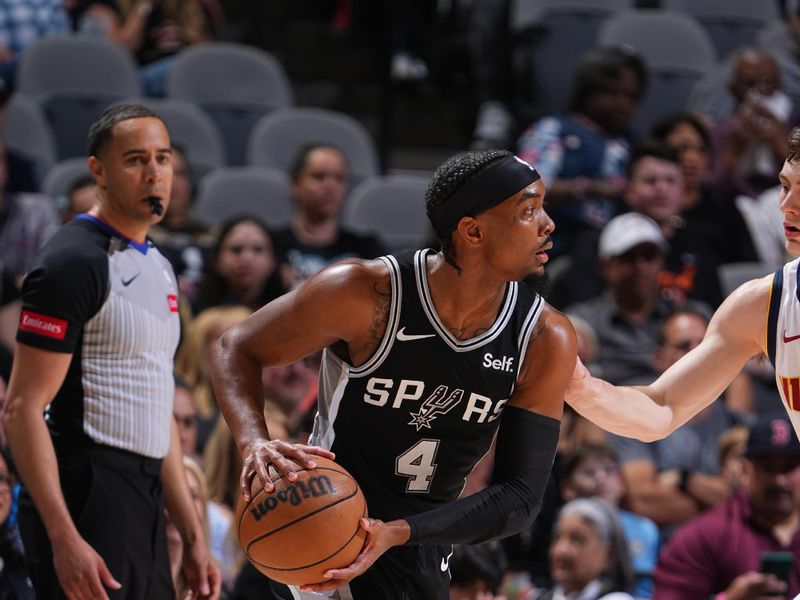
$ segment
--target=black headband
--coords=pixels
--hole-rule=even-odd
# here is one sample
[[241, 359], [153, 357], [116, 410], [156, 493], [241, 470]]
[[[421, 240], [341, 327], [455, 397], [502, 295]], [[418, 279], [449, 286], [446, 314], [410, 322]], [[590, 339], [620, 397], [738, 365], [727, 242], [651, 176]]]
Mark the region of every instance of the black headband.
[[514, 155], [509, 155], [487, 168], [476, 177], [459, 188], [441, 205], [433, 208], [429, 212], [429, 218], [435, 230], [441, 234], [447, 234], [453, 231], [462, 217], [477, 215], [497, 205], [541, 178], [538, 172], [529, 164]]

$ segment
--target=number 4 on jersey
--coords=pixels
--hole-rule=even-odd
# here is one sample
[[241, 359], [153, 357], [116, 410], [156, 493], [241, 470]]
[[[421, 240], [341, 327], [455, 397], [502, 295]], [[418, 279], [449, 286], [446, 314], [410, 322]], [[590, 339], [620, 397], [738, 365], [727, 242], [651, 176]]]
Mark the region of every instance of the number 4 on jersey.
[[396, 474], [409, 478], [406, 487], [406, 493], [425, 493], [429, 492], [434, 474], [437, 466], [434, 462], [440, 441], [429, 439], [421, 439], [396, 459]]

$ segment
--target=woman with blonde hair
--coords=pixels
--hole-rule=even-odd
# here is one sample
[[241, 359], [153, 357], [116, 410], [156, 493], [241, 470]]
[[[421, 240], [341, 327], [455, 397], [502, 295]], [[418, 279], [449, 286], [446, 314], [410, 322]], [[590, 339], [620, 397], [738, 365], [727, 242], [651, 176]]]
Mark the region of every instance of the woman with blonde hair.
[[176, 358], [175, 370], [187, 383], [197, 404], [198, 414], [202, 421], [213, 422], [218, 412], [213, 390], [210, 383], [208, 354], [210, 346], [227, 330], [251, 314], [251, 310], [243, 306], [232, 305], [209, 308], [198, 314], [187, 327], [184, 339], [178, 351]]

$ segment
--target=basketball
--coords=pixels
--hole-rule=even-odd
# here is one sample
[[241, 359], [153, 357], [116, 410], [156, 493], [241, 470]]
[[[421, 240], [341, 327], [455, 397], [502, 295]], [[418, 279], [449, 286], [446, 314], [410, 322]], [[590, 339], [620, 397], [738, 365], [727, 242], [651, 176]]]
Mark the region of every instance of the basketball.
[[359, 524], [359, 518], [367, 516], [366, 502], [358, 484], [345, 469], [333, 461], [319, 456], [312, 456], [317, 468], [307, 470], [298, 464], [296, 481], [291, 482], [270, 468], [275, 488], [271, 494], [265, 493], [258, 477], [254, 478], [249, 503], [240, 498], [236, 512], [239, 542], [253, 566], [274, 581], [294, 585], [312, 584], [325, 581], [323, 574], [328, 569], [349, 566], [362, 549], [366, 534]]

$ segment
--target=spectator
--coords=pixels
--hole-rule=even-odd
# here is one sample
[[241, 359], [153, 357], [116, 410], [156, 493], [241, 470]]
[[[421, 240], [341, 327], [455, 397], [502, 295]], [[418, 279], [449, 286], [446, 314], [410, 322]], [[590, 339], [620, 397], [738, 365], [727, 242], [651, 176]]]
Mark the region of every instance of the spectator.
[[61, 210], [61, 224], [66, 223], [72, 220], [76, 216], [87, 212], [93, 207], [96, 202], [96, 188], [94, 179], [89, 175], [76, 178], [69, 187], [66, 197], [63, 199], [64, 205]]
[[184, 149], [173, 144], [173, 183], [169, 206], [161, 222], [151, 229], [151, 237], [172, 265], [178, 277], [182, 296], [190, 302], [194, 300], [203, 271], [204, 263], [214, 244], [214, 238], [210, 227], [194, 219], [191, 213], [191, 208], [196, 195], [191, 166], [187, 159]]
[[735, 109], [732, 115], [720, 119], [714, 124], [712, 130], [714, 145], [719, 155], [713, 178], [714, 184], [727, 199], [741, 194], [754, 198], [774, 184], [774, 174], [779, 171], [787, 152], [787, 138], [789, 130], [792, 105], [788, 97], [782, 90], [781, 74], [779, 63], [771, 53], [752, 48], [743, 48], [737, 52], [734, 59], [732, 76], [728, 85], [735, 102]]
[[35, 600], [35, 594], [26, 568], [24, 551], [16, 521], [16, 498], [19, 490], [10, 466], [10, 457], [7, 455], [4, 442], [0, 450], [0, 600]]
[[557, 583], [555, 588], [538, 596], [537, 600], [558, 600], [571, 597], [587, 600], [634, 600], [629, 593], [633, 588], [633, 578], [627, 546], [620, 524], [613, 507], [600, 498], [580, 498], [567, 503], [560, 512], [549, 554], [552, 576]]
[[[662, 552], [655, 575], [656, 586], [654, 600], [681, 600], [714, 596], [732, 599], [754, 599], [777, 595], [794, 598], [800, 591], [800, 443], [794, 435], [788, 417], [781, 415], [762, 415], [750, 431], [745, 452], [743, 488], [722, 504], [689, 521], [678, 530]], [[790, 551], [794, 556], [788, 589], [773, 576], [758, 572], [761, 554], [768, 551]]]
[[199, 463], [200, 459], [197, 452], [198, 424], [197, 408], [189, 386], [181, 376], [175, 374], [175, 392], [173, 406], [173, 417], [177, 423], [181, 448], [184, 456], [190, 458]]
[[[40, 191], [40, 180], [42, 176], [34, 159], [11, 149], [6, 149], [6, 161], [7, 177], [4, 187], [6, 192], [30, 192], [35, 193]], [[0, 76], [0, 133], [3, 129], [7, 113], [8, 103], [12, 95], [12, 88], [3, 82]]]
[[218, 4], [213, 0], [152, 0], [82, 0], [72, 12], [78, 30], [103, 34], [110, 39], [119, 43], [132, 52], [141, 66], [141, 78], [146, 96], [164, 96], [166, 80], [175, 55], [182, 49], [190, 45], [213, 39], [210, 14], [204, 10], [205, 3], [211, 7], [214, 14], [219, 14]]
[[213, 390], [210, 383], [209, 366], [209, 348], [225, 331], [248, 316], [251, 310], [241, 306], [223, 306], [208, 309], [197, 315], [188, 326], [185, 336], [176, 356], [175, 370], [183, 379], [191, 391], [198, 412], [198, 437], [197, 444], [198, 452], [202, 452], [211, 429], [216, 421], [218, 410]]
[[657, 561], [660, 542], [659, 528], [649, 518], [618, 508], [626, 493], [625, 484], [621, 476], [619, 459], [614, 451], [607, 445], [589, 444], [575, 449], [561, 461], [561, 490], [563, 498], [568, 502], [577, 498], [599, 497], [618, 509], [618, 516], [626, 538], [636, 584], [634, 590], [637, 598], [650, 598], [653, 590], [653, 575]]
[[299, 150], [290, 169], [291, 191], [295, 204], [294, 216], [290, 226], [275, 232], [274, 240], [284, 286], [292, 290], [330, 263], [346, 258], [374, 258], [385, 253], [385, 248], [375, 236], [355, 233], [341, 227], [339, 220], [348, 189], [349, 175], [346, 158], [338, 148], [326, 144], [310, 143]]
[[3, 258], [4, 266], [15, 280], [19, 279], [24, 275], [41, 246], [55, 233], [59, 223], [57, 214], [50, 199], [39, 194], [21, 193], [9, 193], [4, 191], [8, 175], [5, 147], [0, 141], [0, 254]]
[[576, 67], [566, 114], [543, 118], [525, 131], [517, 144], [519, 157], [536, 166], [548, 190], [548, 201], [553, 219], [558, 225], [553, 236], [554, 246], [551, 257], [573, 253], [573, 246], [580, 248], [584, 242], [579, 238], [586, 232], [592, 233], [602, 228], [618, 209], [624, 193], [627, 161], [635, 137], [630, 128], [630, 122], [646, 87], [647, 73], [642, 59], [629, 48], [596, 48], [588, 52]]
[[718, 444], [718, 452], [721, 474], [725, 479], [734, 491], [741, 487], [744, 469], [743, 464], [743, 457], [746, 450], [746, 445], [749, 433], [749, 428], [745, 425], [736, 425], [731, 428], [720, 436]]
[[317, 382], [319, 371], [319, 356], [315, 355], [287, 365], [265, 368], [262, 372], [262, 383], [264, 387], [265, 399], [274, 404], [285, 417], [291, 437], [305, 441], [310, 433], [309, 413], [313, 416], [317, 395]]
[[505, 567], [505, 558], [501, 545], [497, 542], [489, 542], [473, 546], [463, 545], [454, 545], [452, 555], [449, 560], [449, 565], [451, 576], [449, 595], [450, 600], [495, 600], [501, 583]]
[[246, 216], [238, 216], [226, 221], [220, 229], [212, 258], [205, 264], [204, 273], [193, 307], [195, 315], [210, 307], [235, 304], [245, 306], [254, 311], [285, 292], [278, 273], [272, 238], [265, 224], [256, 217]]
[[698, 274], [695, 280], [695, 289], [689, 294], [700, 299], [715, 307], [722, 299], [724, 293], [718, 286], [718, 277], [710, 271], [726, 263], [759, 261], [759, 257], [747, 224], [737, 205], [728, 198], [723, 198], [709, 182], [712, 161], [710, 136], [703, 122], [696, 116], [690, 113], [676, 113], [662, 119], [653, 126], [652, 132], [655, 138], [673, 149], [677, 154], [682, 171], [685, 188], [683, 206], [680, 212], [682, 223], [680, 239], [676, 246], [680, 252], [690, 252], [697, 256]]
[[0, 82], [13, 88], [17, 68], [22, 54], [39, 39], [49, 34], [67, 33], [69, 29], [69, 21], [62, 0], [0, 0]]
[[613, 218], [602, 231], [599, 242], [599, 253], [602, 271], [609, 289], [595, 299], [567, 307], [566, 313], [581, 318], [591, 326], [598, 338], [598, 352], [595, 364], [604, 379], [614, 382], [651, 379], [655, 374], [653, 362], [657, 331], [671, 310], [671, 304], [659, 295], [658, 277], [663, 265], [667, 244], [658, 226], [649, 218], [638, 213], [629, 213]]
[[[612, 445], [619, 455], [622, 466], [622, 474], [628, 491], [629, 505], [632, 511], [648, 517], [663, 527], [680, 524], [705, 509], [723, 502], [732, 492], [728, 482], [721, 474], [717, 450], [719, 437], [731, 427], [741, 423], [741, 418], [727, 409], [723, 402], [713, 402], [690, 421], [663, 439], [649, 443], [610, 434]], [[660, 330], [655, 362], [659, 375], [701, 342], [708, 326], [708, 315], [691, 308], [679, 308], [664, 321]]]

